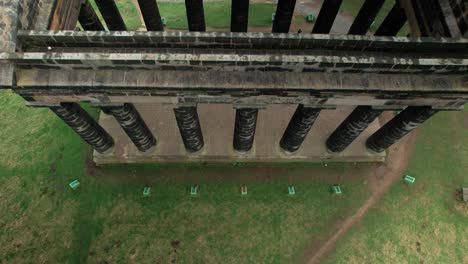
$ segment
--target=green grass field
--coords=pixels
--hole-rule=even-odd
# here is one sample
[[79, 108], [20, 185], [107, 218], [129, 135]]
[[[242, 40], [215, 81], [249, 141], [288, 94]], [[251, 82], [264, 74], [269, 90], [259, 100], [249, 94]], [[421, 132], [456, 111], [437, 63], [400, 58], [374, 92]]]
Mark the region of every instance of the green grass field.
[[439, 113], [425, 124], [418, 137], [416, 148], [413, 154], [407, 173], [417, 178], [414, 186], [407, 186], [401, 182], [396, 183], [384, 197], [377, 207], [369, 211], [361, 223], [353, 228], [339, 243], [328, 263], [468, 263], [468, 206], [461, 202], [457, 202], [457, 189], [468, 186], [468, 141], [466, 126], [468, 118], [468, 111], [460, 112]]
[[[83, 263], [159, 261], [165, 263], [176, 259], [182, 263], [256, 263], [260, 262], [287, 263], [299, 261], [304, 251], [314, 241], [332, 233], [336, 223], [355, 210], [368, 194], [366, 181], [338, 176], [365, 169], [347, 165], [331, 164], [325, 169], [321, 164], [277, 165], [266, 169], [272, 171], [282, 170], [282, 177], [260, 177], [256, 172], [266, 170], [260, 165], [241, 166], [208, 164], [190, 165], [118, 165], [95, 169], [86, 165], [91, 150], [65, 124], [46, 109], [30, 109], [25, 107], [23, 99], [4, 89], [0, 94], [0, 139], [0, 212], [0, 259], [7, 263], [38, 262]], [[466, 112], [440, 113], [428, 122], [421, 131], [408, 173], [418, 178], [415, 185], [408, 187], [398, 181], [375, 209], [371, 210], [361, 223], [346, 235], [328, 261], [329, 263], [424, 262], [458, 263], [466, 262], [468, 249], [466, 223], [468, 219], [468, 207], [456, 201], [455, 189], [467, 184], [467, 139], [463, 127], [466, 117]], [[343, 184], [345, 194], [342, 198], [330, 195], [327, 183], [337, 181]], [[200, 197], [189, 197], [189, 185], [201, 182]], [[78, 191], [72, 191], [66, 184], [77, 178], [83, 183]], [[286, 196], [286, 185], [295, 184], [298, 193], [296, 197]], [[246, 197], [239, 196], [239, 185], [248, 183], [250, 194]], [[152, 186], [152, 196], [143, 199], [141, 192], [144, 186]], [[85, 107], [96, 117], [97, 113], [93, 108]]]
[[[181, 263], [208, 263], [261, 262], [288, 263], [300, 258], [304, 249], [316, 238], [328, 234], [328, 228], [354, 210], [365, 198], [368, 192], [365, 181], [340, 180], [348, 198], [330, 195], [328, 182], [338, 181], [344, 172], [366, 170], [355, 165], [331, 164], [325, 169], [321, 164], [307, 164], [266, 167], [259, 165], [202, 164], [194, 165], [130, 165], [112, 166], [96, 169], [86, 165], [90, 150], [73, 131], [47, 109], [26, 109], [23, 99], [4, 89], [0, 93], [0, 127], [0, 197], [2, 201], [0, 205], [0, 260], [8, 263], [37, 262], [81, 263], [124, 262], [145, 263], [149, 261], [166, 263], [176, 258]], [[201, 184], [199, 197], [189, 197], [189, 186], [195, 182]], [[297, 196], [288, 198], [286, 188], [291, 182], [297, 187]], [[81, 181], [80, 189], [74, 192], [66, 185], [76, 179]], [[241, 198], [239, 187], [244, 183], [248, 184], [250, 195]], [[146, 199], [142, 197], [143, 186], [152, 186], [152, 195]], [[285, 172], [276, 178], [267, 170]], [[95, 117], [97, 113], [93, 108], [86, 107]]]

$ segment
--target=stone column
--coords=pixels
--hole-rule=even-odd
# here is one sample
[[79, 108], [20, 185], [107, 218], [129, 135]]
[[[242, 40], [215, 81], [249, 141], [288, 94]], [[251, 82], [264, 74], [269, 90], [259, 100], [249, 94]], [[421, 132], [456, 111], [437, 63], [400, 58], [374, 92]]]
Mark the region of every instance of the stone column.
[[332, 27], [338, 13], [343, 0], [325, 0], [323, 3], [318, 16], [315, 23], [312, 33], [321, 34], [329, 34]]
[[274, 20], [273, 23], [272, 33], [288, 33], [292, 19], [295, 7], [296, 1], [297, 0], [279, 0], [278, 2]]
[[400, 5], [398, 1], [396, 1], [393, 7], [377, 30], [374, 35], [377, 36], [395, 36], [399, 32], [406, 22], [407, 18], [404, 10]]
[[98, 7], [106, 23], [109, 30], [112, 31], [127, 31], [126, 26], [114, 1], [115, 0], [95, 0], [96, 4]]
[[187, 151], [192, 152], [196, 152], [202, 149], [204, 145], [204, 141], [196, 107], [180, 107], [174, 109], [175, 116], [184, 145]]
[[112, 151], [114, 144], [114, 142], [110, 135], [84, 110], [76, 103], [62, 103], [58, 106], [50, 106], [49, 108], [59, 117], [66, 123], [85, 141], [93, 147], [97, 151], [101, 153], [108, 153]]
[[366, 143], [367, 148], [375, 152], [382, 152], [395, 143], [407, 134], [438, 112], [438, 110], [434, 110], [429, 106], [409, 106], [399, 114], [382, 127], [369, 138]]
[[148, 31], [163, 31], [164, 29], [159, 10], [156, 0], [138, 0], [139, 5], [145, 22], [146, 27]]
[[103, 31], [104, 27], [98, 17], [93, 8], [88, 0], [84, 0], [86, 1], [81, 5], [79, 16], [78, 18], [79, 22], [85, 31]]
[[249, 0], [232, 0], [231, 17], [231, 32], [247, 32], [248, 30], [248, 24], [249, 4]]
[[241, 108], [236, 110], [236, 114], [234, 134], [233, 146], [236, 151], [242, 152], [246, 152], [250, 151], [253, 145], [256, 129], [257, 120], [258, 114], [258, 109], [254, 108]]
[[282, 137], [280, 144], [281, 148], [287, 152], [294, 152], [298, 150], [317, 118], [321, 110], [321, 109], [306, 107], [301, 104], [297, 108], [289, 123], [287, 128]]
[[365, 1], [354, 21], [348, 33], [348, 34], [353, 35], [365, 35], [371, 26], [375, 19], [385, 0], [365, 0]]
[[138, 112], [135, 108], [133, 104], [127, 103], [121, 106], [103, 106], [101, 107], [105, 113], [109, 113], [114, 116], [117, 121], [135, 145], [139, 151], [146, 153], [152, 152], [155, 148], [157, 143], [155, 138]]
[[204, 15], [203, 0], [185, 0], [189, 31], [195, 31], [204, 32], [206, 29], [205, 20]]
[[341, 124], [331, 135], [326, 142], [326, 145], [329, 151], [334, 152], [340, 152], [344, 150], [366, 129], [383, 111], [374, 109], [370, 106], [358, 106]]
[[78, 17], [78, 21], [79, 21], [84, 30], [91, 31], [103, 31], [104, 27], [99, 19], [99, 18], [91, 5], [88, 0], [86, 0], [82, 5], [81, 3], [80, 13]]

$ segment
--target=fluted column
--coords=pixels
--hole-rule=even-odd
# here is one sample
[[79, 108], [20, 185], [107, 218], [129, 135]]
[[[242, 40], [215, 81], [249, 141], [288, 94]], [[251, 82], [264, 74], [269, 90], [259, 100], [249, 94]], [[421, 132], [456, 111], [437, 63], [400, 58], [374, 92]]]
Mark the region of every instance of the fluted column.
[[274, 20], [273, 23], [272, 33], [288, 33], [293, 16], [296, 2], [296, 0], [279, 0], [278, 2]]
[[257, 120], [258, 114], [258, 109], [254, 108], [241, 108], [236, 110], [236, 115], [235, 124], [233, 145], [234, 149], [240, 152], [246, 152], [250, 151], [253, 145], [256, 129]]
[[85, 141], [89, 144], [97, 151], [101, 153], [106, 153], [111, 152], [114, 145], [114, 142], [110, 135], [84, 110], [76, 103], [62, 103], [58, 106], [50, 106], [49, 108], [59, 117], [66, 123]]
[[353, 35], [365, 35], [371, 26], [375, 19], [378, 13], [385, 1], [386, 0], [366, 0], [361, 8], [352, 25], [348, 33], [348, 34]]
[[404, 110], [397, 115], [391, 120], [382, 127], [369, 138], [366, 143], [367, 148], [375, 152], [382, 152], [388, 148], [399, 140], [407, 134], [416, 128], [436, 113], [439, 111], [435, 110], [428, 106], [409, 106]]
[[340, 125], [331, 135], [326, 142], [327, 149], [333, 152], [340, 152], [344, 150], [366, 129], [383, 111], [374, 109], [370, 106], [358, 106]]
[[338, 13], [343, 0], [325, 0], [323, 3], [318, 16], [315, 23], [312, 33], [321, 34], [326, 34], [330, 33], [332, 27]]
[[96, 4], [98, 7], [106, 23], [109, 30], [112, 31], [125, 31], [127, 30], [125, 24], [121, 15], [114, 1], [115, 0], [95, 0]]
[[92, 6], [88, 0], [85, 0], [85, 1], [81, 6], [78, 20], [84, 30], [89, 31], [103, 31], [104, 27], [99, 19]]
[[376, 36], [395, 36], [401, 29], [404, 25], [406, 23], [407, 19], [404, 9], [400, 6], [399, 1], [396, 1], [393, 7], [384, 20], [375, 33]]
[[249, 0], [232, 0], [231, 17], [231, 32], [247, 32], [248, 28], [249, 3]]
[[321, 110], [321, 109], [305, 107], [305, 106], [301, 104], [297, 108], [289, 123], [287, 128], [283, 135], [281, 140], [280, 145], [282, 149], [288, 152], [294, 152], [298, 150], [317, 118]]
[[200, 150], [204, 147], [204, 142], [202, 132], [196, 107], [180, 107], [174, 109], [175, 116], [184, 145], [188, 152], [195, 152]]
[[206, 29], [204, 14], [203, 0], [185, 0], [186, 10], [188, 21], [189, 32], [190, 31], [195, 31], [204, 32]]
[[146, 27], [148, 31], [163, 31], [164, 29], [159, 10], [156, 0], [138, 0], [138, 1], [142, 15], [144, 19]]
[[109, 113], [114, 116], [117, 121], [135, 145], [139, 151], [147, 153], [152, 152], [155, 148], [157, 143], [155, 138], [138, 112], [135, 108], [133, 104], [127, 103], [121, 106], [102, 106], [101, 108], [107, 113]]

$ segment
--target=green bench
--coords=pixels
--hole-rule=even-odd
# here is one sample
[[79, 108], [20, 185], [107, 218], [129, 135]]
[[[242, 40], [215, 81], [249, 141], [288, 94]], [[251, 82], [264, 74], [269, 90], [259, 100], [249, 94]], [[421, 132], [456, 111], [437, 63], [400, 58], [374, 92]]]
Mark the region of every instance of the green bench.
[[310, 23], [314, 22], [315, 20], [316, 19], [314, 14], [312, 13], [308, 14], [306, 17], [306, 21]]
[[75, 181], [72, 181], [69, 185], [71, 189], [75, 190], [80, 186], [80, 182], [77, 180], [73, 180]]
[[149, 187], [144, 187], [143, 192], [143, 196], [149, 196], [151, 192], [151, 188]]
[[296, 194], [295, 189], [295, 187], [293, 186], [288, 186], [288, 194], [291, 195], [295, 195]]
[[275, 13], [272, 13], [271, 17], [271, 21], [274, 22], [275, 17]]
[[191, 196], [195, 196], [198, 195], [198, 185], [195, 185], [191, 186], [191, 188], [190, 192]]
[[338, 195], [342, 194], [342, 190], [340, 186], [338, 185], [333, 185], [332, 187], [332, 191], [333, 193]]
[[408, 183], [413, 184], [415, 182], [415, 178], [409, 175], [405, 175], [403, 178], [405, 182], [406, 181]]
[[161, 19], [162, 24], [165, 26], [166, 24], [166, 19], [167, 18], [163, 17]]

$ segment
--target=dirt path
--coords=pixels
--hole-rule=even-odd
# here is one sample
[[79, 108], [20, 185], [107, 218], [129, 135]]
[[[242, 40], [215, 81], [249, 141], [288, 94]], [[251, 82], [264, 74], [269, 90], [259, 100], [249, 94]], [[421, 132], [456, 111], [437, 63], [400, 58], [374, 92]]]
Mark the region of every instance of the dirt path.
[[357, 211], [356, 213], [343, 221], [342, 225], [338, 228], [334, 234], [317, 247], [309, 249], [305, 254], [307, 263], [312, 264], [319, 263], [330, 251], [334, 249], [336, 243], [354, 224], [359, 223], [362, 218], [369, 209], [373, 207], [388, 190], [395, 181], [401, 179], [402, 175], [408, 164], [408, 161], [413, 149], [417, 133], [413, 132], [402, 140], [396, 145], [391, 148], [386, 162], [375, 169], [371, 176], [371, 195]]

